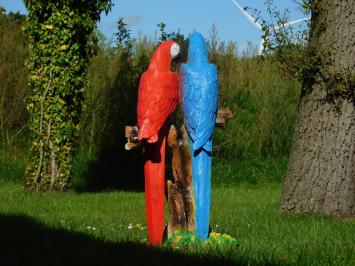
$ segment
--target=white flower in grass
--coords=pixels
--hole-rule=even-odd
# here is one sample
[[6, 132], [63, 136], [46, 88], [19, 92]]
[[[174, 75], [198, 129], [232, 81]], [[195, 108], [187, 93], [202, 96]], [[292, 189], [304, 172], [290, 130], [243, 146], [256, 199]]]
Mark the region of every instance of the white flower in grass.
[[131, 222], [128, 227], [129, 230], [133, 229], [133, 226]]
[[87, 226], [87, 229], [90, 230], [91, 228], [91, 226]]

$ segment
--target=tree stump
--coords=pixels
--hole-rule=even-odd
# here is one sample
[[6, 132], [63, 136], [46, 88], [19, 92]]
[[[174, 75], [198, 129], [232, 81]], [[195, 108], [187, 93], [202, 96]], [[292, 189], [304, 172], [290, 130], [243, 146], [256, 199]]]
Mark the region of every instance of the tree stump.
[[168, 224], [168, 237], [173, 233], [177, 231], [192, 231], [194, 228], [194, 209], [193, 198], [192, 175], [192, 169], [191, 156], [188, 141], [188, 137], [184, 124], [179, 131], [173, 126], [171, 126], [168, 137], [168, 145], [172, 151], [172, 161], [173, 181], [169, 180], [167, 182], [168, 200], [168, 204], [170, 212], [170, 218]]

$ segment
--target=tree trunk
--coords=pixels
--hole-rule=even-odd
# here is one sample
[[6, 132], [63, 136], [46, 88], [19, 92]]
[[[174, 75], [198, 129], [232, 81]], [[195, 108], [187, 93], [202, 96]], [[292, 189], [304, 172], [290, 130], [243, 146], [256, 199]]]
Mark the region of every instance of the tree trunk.
[[[355, 131], [354, 90], [355, 44], [354, 34], [355, 30], [355, 0], [315, 0], [312, 15], [311, 32], [309, 46], [327, 52], [326, 64], [313, 74], [313, 83], [305, 83], [303, 89], [304, 93], [299, 105], [299, 116], [297, 121], [281, 203], [281, 210], [288, 212], [311, 212], [343, 217], [355, 215]], [[339, 77], [351, 77], [350, 81], [338, 79]], [[341, 87], [338, 92], [334, 86]]]

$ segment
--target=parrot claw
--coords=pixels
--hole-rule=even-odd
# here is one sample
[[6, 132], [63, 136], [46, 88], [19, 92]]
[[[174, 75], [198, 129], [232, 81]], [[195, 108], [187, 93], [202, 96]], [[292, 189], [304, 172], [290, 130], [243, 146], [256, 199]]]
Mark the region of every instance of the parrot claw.
[[151, 143], [156, 143], [158, 140], [158, 134], [155, 134], [146, 140], [148, 141], [146, 142]]

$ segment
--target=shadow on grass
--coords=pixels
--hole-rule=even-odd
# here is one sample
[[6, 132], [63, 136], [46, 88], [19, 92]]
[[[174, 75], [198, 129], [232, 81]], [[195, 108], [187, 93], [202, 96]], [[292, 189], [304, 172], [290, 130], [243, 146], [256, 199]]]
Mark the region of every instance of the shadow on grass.
[[135, 191], [140, 192], [144, 191], [144, 182], [143, 157], [141, 149], [139, 149], [132, 151], [124, 151], [124, 143], [122, 140], [121, 145], [116, 145], [112, 147], [104, 147], [97, 158], [89, 163], [88, 168], [85, 174], [86, 178], [86, 182], [84, 191], [94, 192], [98, 192], [106, 190], [112, 190]]
[[0, 215], [0, 265], [4, 266], [13, 265], [34, 265], [38, 266], [43, 265], [110, 265], [184, 265], [236, 265], [224, 258], [181, 254], [176, 252], [149, 247], [145, 245], [132, 242], [122, 242], [116, 243], [99, 240], [81, 233], [69, 232], [62, 229], [52, 229], [45, 226], [26, 216], [11, 215], [7, 216]]

